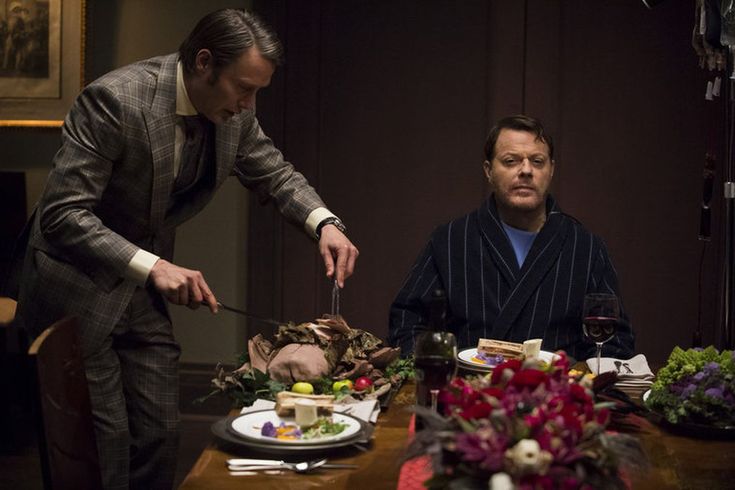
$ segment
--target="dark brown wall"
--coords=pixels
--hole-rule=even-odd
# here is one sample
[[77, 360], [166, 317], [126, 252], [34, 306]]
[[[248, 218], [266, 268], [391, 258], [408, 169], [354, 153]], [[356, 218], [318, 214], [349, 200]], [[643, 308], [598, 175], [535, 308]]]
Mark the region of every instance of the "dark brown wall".
[[[486, 195], [481, 169], [483, 139], [491, 123], [505, 114], [523, 112], [540, 117], [557, 140], [558, 153], [554, 192], [564, 209], [606, 239], [620, 276], [624, 298], [639, 335], [637, 349], [659, 362], [675, 344], [688, 345], [697, 320], [697, 281], [700, 246], [697, 237], [706, 109], [703, 98], [706, 75], [698, 69], [690, 44], [693, 15], [691, 2], [668, 1], [652, 12], [636, 0], [520, 1], [301, 1], [256, 2], [256, 8], [277, 28], [287, 47], [287, 61], [259, 102], [260, 119], [270, 135], [314, 185], [331, 208], [349, 225], [349, 235], [362, 251], [357, 271], [342, 294], [342, 312], [351, 324], [386, 336], [388, 307], [433, 227], [475, 208]], [[250, 308], [259, 314], [303, 321], [329, 310], [329, 285], [314, 246], [298, 229], [284, 224], [271, 208], [254, 207], [251, 216]], [[713, 341], [716, 300], [713, 248], [707, 255], [705, 341]]]

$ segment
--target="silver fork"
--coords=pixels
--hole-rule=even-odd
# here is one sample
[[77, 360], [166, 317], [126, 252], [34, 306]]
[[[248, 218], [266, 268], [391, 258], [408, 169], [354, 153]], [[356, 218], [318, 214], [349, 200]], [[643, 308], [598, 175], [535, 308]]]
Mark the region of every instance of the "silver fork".
[[324, 459], [292, 463], [281, 460], [240, 459], [235, 458], [227, 460], [228, 469], [232, 473], [262, 470], [287, 469], [298, 473], [304, 473], [312, 470], [324, 465], [328, 461]]
[[331, 314], [334, 316], [338, 316], [340, 311], [340, 289], [337, 282], [336, 277], [336, 271], [335, 273], [335, 278], [333, 284], [332, 293]]

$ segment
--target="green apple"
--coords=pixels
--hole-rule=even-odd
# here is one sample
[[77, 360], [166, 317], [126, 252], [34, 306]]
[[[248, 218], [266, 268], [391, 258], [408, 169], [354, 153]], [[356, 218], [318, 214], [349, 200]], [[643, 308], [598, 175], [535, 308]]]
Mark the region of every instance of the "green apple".
[[292, 386], [291, 390], [296, 393], [303, 394], [314, 394], [314, 388], [312, 384], [307, 382], [297, 382]]
[[352, 390], [353, 386], [353, 384], [351, 380], [347, 379], [343, 380], [339, 380], [334, 382], [332, 386], [333, 392], [335, 393], [339, 393], [345, 386], [348, 390]]

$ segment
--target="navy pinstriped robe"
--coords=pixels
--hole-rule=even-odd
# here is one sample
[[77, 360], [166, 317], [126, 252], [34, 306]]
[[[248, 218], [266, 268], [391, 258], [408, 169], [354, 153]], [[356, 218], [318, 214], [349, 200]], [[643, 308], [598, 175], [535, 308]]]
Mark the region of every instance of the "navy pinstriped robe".
[[[543, 338], [542, 349], [553, 351], [562, 349], [575, 358], [581, 360], [594, 356], [595, 345], [584, 339], [581, 321], [583, 299], [586, 293], [607, 292], [619, 295], [616, 273], [602, 240], [588, 231], [575, 219], [561, 212], [553, 199], [549, 196], [546, 203], [547, 217], [520, 270], [510, 241], [502, 226], [493, 196], [480, 209], [437, 228], [411, 270], [390, 311], [389, 343], [401, 347], [403, 355], [412, 352], [415, 337], [425, 329], [432, 292], [439, 287], [446, 291], [448, 301], [447, 330], [455, 333], [460, 348], [476, 347], [479, 337], [519, 342], [532, 338]], [[633, 355], [634, 335], [621, 303], [622, 320], [617, 335], [604, 346], [602, 354], [619, 358], [629, 358]]]

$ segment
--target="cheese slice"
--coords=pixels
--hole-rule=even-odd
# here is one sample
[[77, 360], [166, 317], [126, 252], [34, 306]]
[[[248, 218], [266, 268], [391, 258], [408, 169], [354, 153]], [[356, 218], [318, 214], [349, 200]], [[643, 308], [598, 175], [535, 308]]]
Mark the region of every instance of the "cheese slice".
[[525, 357], [538, 357], [540, 353], [541, 349], [542, 339], [530, 339], [523, 342], [522, 346]]

